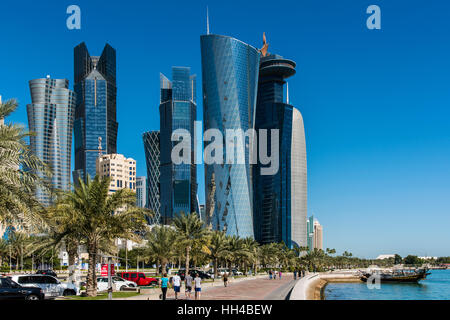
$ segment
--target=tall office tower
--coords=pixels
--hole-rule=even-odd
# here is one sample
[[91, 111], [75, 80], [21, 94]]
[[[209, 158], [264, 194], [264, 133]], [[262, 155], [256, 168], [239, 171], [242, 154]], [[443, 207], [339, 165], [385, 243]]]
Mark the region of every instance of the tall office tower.
[[89, 175], [93, 178], [96, 173], [96, 160], [98, 156], [98, 142], [101, 137], [101, 148], [104, 154], [115, 154], [117, 151], [117, 136], [118, 124], [116, 120], [116, 51], [108, 44], [106, 44], [100, 57], [90, 56], [84, 41], [74, 48], [74, 90], [76, 94], [75, 120], [74, 125], [75, 147], [75, 170], [73, 173], [74, 182], [77, 183], [79, 177], [84, 180]]
[[[254, 129], [254, 122], [260, 54], [257, 49], [241, 41], [231, 37], [219, 35], [208, 34], [201, 36], [202, 72], [203, 84], [203, 104], [204, 130], [213, 129], [219, 129], [225, 138], [227, 129], [240, 129], [245, 133], [249, 129]], [[224, 162], [220, 164], [205, 164], [206, 212], [206, 225], [212, 225], [213, 229], [224, 230], [229, 235], [237, 235], [241, 237], [254, 237], [253, 218], [252, 172], [249, 160], [250, 144], [243, 143], [241, 148], [233, 148], [237, 155], [244, 155], [245, 159], [244, 164], [237, 161]], [[224, 158], [226, 158], [226, 148], [224, 148]], [[208, 146], [207, 141], [204, 148]]]
[[[172, 67], [172, 81], [162, 74], [160, 74], [160, 162], [160, 186], [161, 204], [160, 211], [162, 223], [169, 224], [178, 214], [196, 212], [198, 213], [196, 171], [194, 143], [194, 122], [196, 118], [196, 75], [190, 75], [190, 67]], [[183, 129], [190, 133], [192, 138], [190, 142], [191, 150], [189, 157], [190, 163], [185, 163], [177, 164], [173, 163], [171, 155], [173, 147], [180, 142], [171, 142], [172, 134], [176, 129]]]
[[314, 248], [316, 248], [322, 250], [323, 250], [323, 228], [317, 220], [315, 220], [314, 223]]
[[[307, 245], [306, 231], [307, 203], [307, 187], [306, 148], [303, 121], [300, 112], [289, 103], [289, 96], [284, 103], [284, 89], [285, 79], [295, 74], [295, 62], [284, 58], [278, 55], [267, 53], [261, 58], [259, 75], [255, 130], [267, 129], [268, 135], [268, 153], [279, 152], [279, 171], [272, 175], [261, 175], [261, 168], [266, 167], [259, 162], [254, 167], [254, 220], [255, 238], [259, 243], [283, 242], [289, 247], [299, 247]], [[272, 129], [279, 130], [279, 150], [270, 150], [270, 133]]]
[[310, 252], [311, 251], [314, 249], [314, 216], [310, 216], [306, 221], [307, 227], [307, 233], [306, 231], [307, 239], [307, 246]]
[[126, 188], [136, 192], [136, 161], [131, 158], [127, 158], [121, 154], [105, 154], [98, 157], [96, 161], [96, 173], [101, 177], [105, 176], [110, 177], [111, 181], [110, 180], [109, 195], [121, 189]]
[[156, 224], [160, 223], [160, 131], [150, 131], [143, 134], [143, 140], [146, 160], [147, 174], [147, 208], [153, 212], [153, 219], [152, 223]]
[[[72, 140], [72, 132], [74, 119], [75, 105], [75, 96], [74, 92], [68, 89], [70, 82], [66, 79], [53, 79], [48, 76], [44, 78], [29, 81], [32, 103], [27, 105], [27, 110], [29, 130], [37, 134], [30, 137], [30, 144], [32, 152], [51, 168], [52, 175], [50, 180], [52, 187], [59, 190], [68, 191], [70, 187], [71, 154]], [[36, 192], [36, 196], [39, 201], [46, 206], [52, 203], [52, 196], [48, 191], [37, 188]]]
[[137, 206], [142, 208], [146, 208], [147, 202], [147, 185], [146, 181], [147, 181], [146, 177], [136, 177], [136, 204]]

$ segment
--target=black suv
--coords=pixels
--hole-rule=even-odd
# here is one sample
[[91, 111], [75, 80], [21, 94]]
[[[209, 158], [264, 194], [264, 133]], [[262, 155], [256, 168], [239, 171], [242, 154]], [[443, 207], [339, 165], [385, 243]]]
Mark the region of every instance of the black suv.
[[10, 278], [1, 276], [0, 279], [0, 300], [44, 300], [44, 294], [41, 288], [29, 287], [23, 287], [10, 279]]
[[[199, 276], [202, 280], [207, 279], [211, 279], [211, 275], [203, 271], [199, 270], [190, 270], [189, 273], [193, 278], [195, 278], [195, 274], [198, 274]], [[182, 270], [179, 270], [178, 274], [180, 277], [182, 281], [184, 281], [185, 275], [185, 269], [180, 269]]]

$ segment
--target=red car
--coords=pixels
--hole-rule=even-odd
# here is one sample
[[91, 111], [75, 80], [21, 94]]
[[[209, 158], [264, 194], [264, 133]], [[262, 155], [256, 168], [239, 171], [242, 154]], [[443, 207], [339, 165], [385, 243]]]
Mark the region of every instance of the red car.
[[142, 272], [119, 272], [118, 271], [117, 276], [121, 277], [129, 281], [131, 281], [135, 282], [138, 286], [142, 286], [157, 285], [158, 283], [158, 279], [150, 277], [146, 277], [144, 273]]

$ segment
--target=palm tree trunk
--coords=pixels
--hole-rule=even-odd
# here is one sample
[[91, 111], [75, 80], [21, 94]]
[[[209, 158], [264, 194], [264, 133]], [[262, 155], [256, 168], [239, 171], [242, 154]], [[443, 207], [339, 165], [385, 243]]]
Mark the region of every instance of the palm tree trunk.
[[213, 281], [215, 281], [216, 278], [217, 280], [218, 273], [218, 269], [217, 271], [218, 265], [218, 260], [219, 259], [215, 258], [213, 263], [214, 267], [213, 265], [214, 269], [214, 277]]
[[88, 267], [87, 282], [87, 295], [92, 297], [97, 296], [96, 265], [96, 257], [97, 259], [96, 245], [93, 243], [89, 242], [88, 245], [89, 263]]
[[185, 265], [186, 273], [185, 272], [186, 276], [189, 272], [189, 268], [190, 252], [190, 248], [191, 250], [190, 246], [187, 246], [186, 249], [186, 263]]
[[75, 260], [77, 253], [77, 248], [75, 245], [71, 244], [67, 246], [68, 259], [69, 271], [69, 279], [72, 279], [75, 273]]

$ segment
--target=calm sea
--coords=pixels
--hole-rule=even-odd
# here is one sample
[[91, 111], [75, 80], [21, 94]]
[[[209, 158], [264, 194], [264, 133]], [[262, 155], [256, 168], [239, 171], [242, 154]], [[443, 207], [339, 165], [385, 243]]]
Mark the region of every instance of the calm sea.
[[416, 284], [389, 283], [389, 284], [382, 283], [380, 289], [369, 289], [365, 283], [332, 283], [326, 286], [325, 291], [325, 299], [330, 300], [450, 300], [450, 270], [431, 270], [432, 274], [428, 276], [426, 280], [423, 280]]

